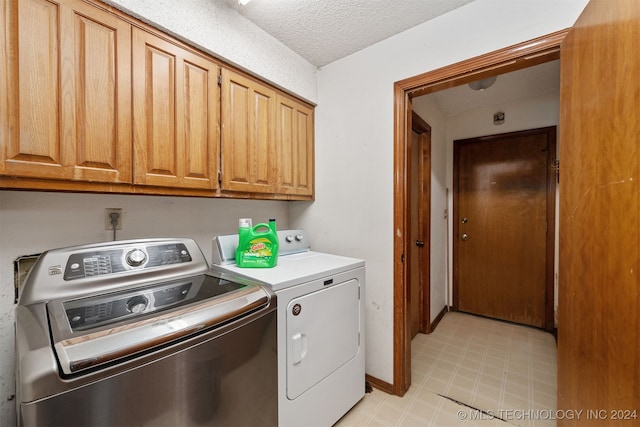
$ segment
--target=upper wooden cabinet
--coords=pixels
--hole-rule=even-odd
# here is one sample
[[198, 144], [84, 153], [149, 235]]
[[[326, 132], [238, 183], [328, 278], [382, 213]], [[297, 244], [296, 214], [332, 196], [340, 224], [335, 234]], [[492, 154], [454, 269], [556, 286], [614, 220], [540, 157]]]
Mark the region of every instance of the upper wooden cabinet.
[[217, 60], [97, 0], [0, 0], [0, 20], [5, 29], [0, 32], [0, 50], [6, 54], [0, 60], [0, 188], [160, 194], [300, 200], [311, 200], [314, 194], [313, 107], [249, 75], [220, 64]]
[[250, 78], [227, 69], [222, 69], [222, 114], [221, 118], [222, 128], [221, 148], [222, 152], [222, 189], [231, 191], [265, 193], [274, 193], [276, 181], [276, 149], [275, 145], [276, 101], [276, 94], [274, 90]]
[[131, 181], [131, 88], [130, 47], [131, 25], [115, 16], [78, 0], [66, 0], [60, 3], [43, 0], [3, 1], [0, 16], [7, 29], [0, 38], [0, 49], [4, 44], [6, 55], [0, 61], [0, 138], [3, 142], [0, 151], [0, 173], [12, 176], [115, 183]]
[[262, 193], [277, 195], [284, 195], [288, 198], [309, 198], [313, 197], [314, 169], [314, 152], [313, 135], [314, 131], [313, 108], [308, 105], [282, 94], [251, 78], [223, 68], [222, 73], [222, 191]]
[[314, 196], [314, 123], [313, 108], [289, 97], [278, 94], [277, 99], [277, 179], [276, 192], [282, 194], [304, 196]]
[[168, 41], [142, 30], [133, 28], [133, 55], [134, 184], [174, 187], [212, 189], [217, 188], [218, 182], [217, 177], [219, 157], [219, 129], [218, 120], [219, 90], [217, 82], [219, 71], [217, 64]]

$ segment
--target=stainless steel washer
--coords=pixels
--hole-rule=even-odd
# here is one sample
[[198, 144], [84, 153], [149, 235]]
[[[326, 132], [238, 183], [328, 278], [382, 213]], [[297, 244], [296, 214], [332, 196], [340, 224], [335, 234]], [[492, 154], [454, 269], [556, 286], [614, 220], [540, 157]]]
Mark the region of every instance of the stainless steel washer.
[[27, 278], [16, 311], [16, 376], [18, 424], [29, 426], [233, 426], [277, 426], [277, 377], [276, 298], [272, 291], [252, 283], [226, 280], [210, 270], [200, 249], [192, 239], [146, 239], [104, 243], [51, 250], [42, 254]]

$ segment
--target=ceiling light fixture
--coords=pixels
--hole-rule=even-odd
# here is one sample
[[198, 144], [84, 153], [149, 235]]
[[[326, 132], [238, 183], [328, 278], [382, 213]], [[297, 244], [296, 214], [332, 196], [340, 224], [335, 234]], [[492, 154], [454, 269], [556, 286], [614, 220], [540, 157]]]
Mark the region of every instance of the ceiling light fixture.
[[474, 90], [479, 91], [483, 91], [488, 88], [492, 86], [495, 82], [497, 78], [497, 76], [493, 76], [491, 77], [472, 82], [468, 84], [469, 87]]
[[238, 0], [238, 4], [243, 6], [248, 4], [251, 0]]

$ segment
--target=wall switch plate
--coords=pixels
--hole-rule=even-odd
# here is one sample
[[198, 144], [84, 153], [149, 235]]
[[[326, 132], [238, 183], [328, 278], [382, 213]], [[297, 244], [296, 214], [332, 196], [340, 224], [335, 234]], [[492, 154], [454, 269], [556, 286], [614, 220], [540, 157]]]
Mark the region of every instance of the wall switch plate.
[[113, 230], [112, 220], [111, 213], [119, 215], [117, 217], [116, 230], [122, 230], [122, 208], [105, 208], [105, 230]]

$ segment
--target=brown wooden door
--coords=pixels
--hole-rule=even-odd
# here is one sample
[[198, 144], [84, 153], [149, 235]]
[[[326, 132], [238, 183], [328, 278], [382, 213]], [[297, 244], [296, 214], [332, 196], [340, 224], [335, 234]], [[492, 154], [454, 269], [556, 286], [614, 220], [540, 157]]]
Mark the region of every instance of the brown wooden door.
[[600, 419], [584, 416], [580, 419], [558, 421], [558, 426], [638, 426], [640, 421], [640, 248], [640, 92], [638, 42], [640, 38], [640, 4], [635, 0], [591, 0], [561, 45], [560, 228], [558, 327], [558, 410], [597, 409]]
[[408, 291], [409, 323], [411, 328], [411, 339], [419, 333], [430, 333], [430, 232], [431, 162], [431, 126], [415, 113], [412, 113], [412, 124], [411, 141], [408, 171], [410, 178], [410, 233], [411, 243], [409, 256], [410, 284]]
[[455, 141], [455, 160], [457, 176], [455, 218], [457, 222], [455, 231], [456, 295], [458, 310], [539, 327], [547, 327], [547, 243], [548, 183], [550, 171], [550, 153], [555, 145], [555, 127], [536, 130]]
[[215, 189], [218, 185], [217, 175], [219, 158], [219, 130], [218, 121], [219, 89], [217, 83], [220, 68], [211, 61], [183, 48], [142, 30], [133, 28], [133, 49], [134, 160], [134, 182], [138, 184], [201, 189]]
[[97, 181], [115, 183], [131, 183], [131, 25], [114, 15], [79, 0], [69, 0], [61, 3], [31, 0], [1, 2], [0, 20], [7, 29], [7, 38], [0, 37], [0, 49], [6, 53], [6, 68], [0, 74], [0, 79], [7, 79], [0, 86], [0, 93], [3, 99], [9, 99], [6, 109], [0, 108], [0, 133], [5, 135], [0, 152], [0, 173], [12, 176], [82, 181]]
[[[421, 188], [420, 181], [420, 136], [414, 131], [411, 132], [410, 177], [411, 188], [410, 197], [410, 207], [411, 211], [410, 220], [410, 237], [412, 242], [421, 242], [424, 246], [423, 225], [423, 218], [420, 206], [420, 192]], [[412, 340], [420, 330], [421, 288], [423, 276], [422, 272], [421, 253], [420, 249], [424, 247], [412, 246], [410, 253], [410, 283], [408, 295], [409, 320], [411, 336]]]

